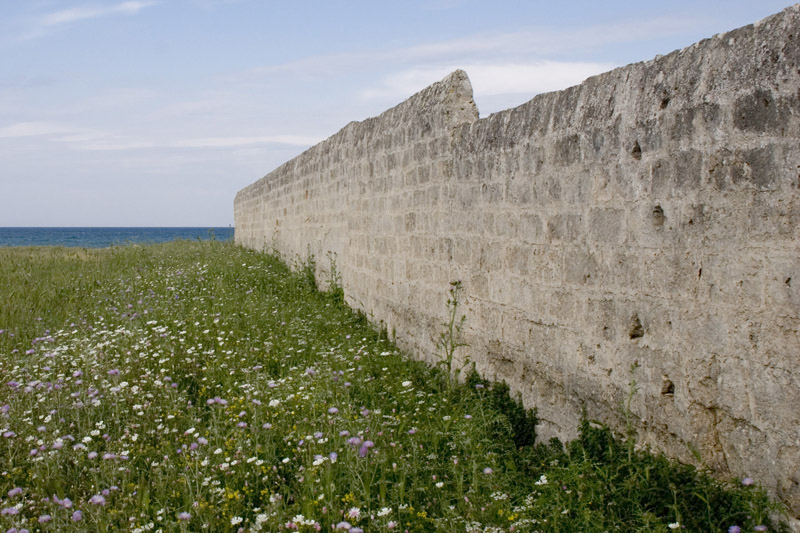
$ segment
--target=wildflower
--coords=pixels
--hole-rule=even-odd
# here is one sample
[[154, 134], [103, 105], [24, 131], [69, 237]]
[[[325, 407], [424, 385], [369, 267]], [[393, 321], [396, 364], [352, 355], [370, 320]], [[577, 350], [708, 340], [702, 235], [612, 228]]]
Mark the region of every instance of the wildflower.
[[438, 488], [442, 488], [444, 485], [444, 483], [440, 481], [441, 482], [438, 482], [434, 485]]
[[270, 423], [264, 423], [262, 426], [263, 429], [267, 429], [267, 430], [272, 428], [272, 424]]
[[16, 487], [9, 490], [7, 494], [9, 498], [12, 498], [22, 493], [22, 488], [18, 487]]
[[542, 474], [538, 481], [535, 482], [535, 485], [546, 485], [548, 481], [546, 477], [546, 475]]
[[680, 527], [680, 526], [679, 522], [676, 522], [668, 524], [669, 529], [679, 529]]
[[336, 452], [332, 452], [329, 454], [329, 458], [331, 462], [332, 463], [336, 463], [336, 462], [338, 458], [338, 454]]
[[728, 533], [741, 533], [741, 529], [740, 527], [736, 525], [733, 525], [728, 528]]
[[335, 529], [347, 530], [351, 530], [351, 524], [345, 521], [343, 521], [336, 524]]
[[408, 381], [404, 381], [400, 384], [404, 387], [410, 387], [412, 385], [412, 381], [410, 381], [406, 380]]
[[339, 412], [338, 408], [334, 407], [330, 407], [328, 410], [328, 413], [334, 415], [338, 413]]
[[352, 518], [350, 519], [358, 520], [361, 514], [360, 508], [356, 507], [353, 507], [349, 509], [347, 513], [347, 517]]
[[190, 513], [186, 512], [180, 512], [177, 516], [178, 519], [183, 521], [187, 521], [191, 519], [191, 517]]
[[243, 522], [243, 518], [239, 516], [235, 516], [231, 518], [231, 525], [237, 525], [242, 522]]
[[99, 494], [96, 494], [89, 499], [89, 503], [91, 503], [95, 505], [101, 505], [99, 506], [105, 505], [106, 502], [105, 497]]
[[9, 507], [7, 508], [1, 510], [3, 511], [0, 511], [0, 515], [7, 516], [12, 516], [16, 515], [20, 512], [17, 508], [13, 507]]
[[82, 520], [83, 516], [81, 511], [80, 510], [76, 510], [72, 515], [71, 517], [72, 521], [77, 522]]
[[753, 479], [749, 477], [744, 477], [741, 482], [743, 486], [750, 486], [754, 484], [754, 480]]
[[387, 507], [384, 507], [380, 509], [377, 514], [380, 517], [382, 517], [387, 515], [391, 513], [391, 509]]
[[487, 467], [483, 469], [483, 473], [486, 475], [490, 475], [493, 474], [493, 469], [489, 467]]
[[768, 530], [767, 526], [763, 525], [758, 525], [754, 527], [754, 531], [760, 532], [764, 532], [768, 531]]
[[38, 522], [42, 524], [46, 524], [52, 520], [52, 516], [48, 514], [43, 514], [38, 518]]
[[117, 375], [121, 372], [117, 369], [112, 369], [107, 372], [109, 376], [110, 375]]

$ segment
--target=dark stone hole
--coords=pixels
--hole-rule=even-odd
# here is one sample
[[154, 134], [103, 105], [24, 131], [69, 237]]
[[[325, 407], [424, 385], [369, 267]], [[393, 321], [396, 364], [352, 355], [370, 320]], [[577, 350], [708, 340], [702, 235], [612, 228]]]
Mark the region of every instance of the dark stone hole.
[[671, 100], [667, 97], [666, 97], [662, 99], [660, 103], [660, 109], [665, 109], [668, 105], [670, 101]]
[[663, 209], [660, 205], [656, 205], [652, 210], [652, 218], [653, 224], [657, 227], [663, 227], [666, 218]]
[[664, 395], [670, 396], [674, 395], [674, 384], [669, 379], [665, 379], [662, 385], [661, 394]]
[[785, 283], [787, 286], [791, 286], [791, 277], [787, 277], [789, 278], [786, 278]]
[[637, 160], [641, 160], [642, 156], [642, 150], [638, 142], [639, 141], [635, 141], [632, 149], [631, 152], [632, 157]]
[[644, 336], [644, 329], [640, 320], [638, 314], [634, 314], [631, 319], [629, 330], [629, 335], [630, 339], [635, 339], [640, 338]]

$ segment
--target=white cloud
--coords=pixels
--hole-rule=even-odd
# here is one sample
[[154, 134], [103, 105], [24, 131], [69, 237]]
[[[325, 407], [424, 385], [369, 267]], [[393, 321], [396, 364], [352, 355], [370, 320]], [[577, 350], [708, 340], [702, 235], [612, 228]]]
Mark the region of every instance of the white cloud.
[[156, 1], [127, 1], [119, 3], [115, 5], [99, 7], [89, 6], [71, 8], [50, 13], [42, 17], [40, 24], [41, 27], [49, 27], [90, 19], [106, 16], [120, 14], [133, 15], [145, 8], [156, 4]]
[[287, 63], [256, 67], [232, 77], [226, 81], [240, 83], [247, 81], [285, 79], [290, 75], [302, 79], [315, 80], [345, 75], [355, 71], [367, 72], [385, 67], [398, 69], [404, 66], [411, 70], [419, 68], [437, 68], [439, 72], [453, 64], [458, 68], [477, 70], [474, 65], [482, 65], [513, 62], [523, 64], [534, 64], [543, 59], [577, 54], [585, 56], [585, 51], [601, 46], [667, 36], [684, 32], [699, 24], [700, 20], [688, 20], [679, 16], [667, 16], [656, 19], [640, 20], [624, 20], [613, 23], [555, 30], [535, 27], [515, 32], [471, 34], [460, 38], [390, 49], [311, 56]]
[[45, 122], [19, 122], [0, 128], [0, 138], [44, 137], [51, 141], [65, 144], [79, 150], [96, 151], [118, 151], [172, 148], [186, 149], [209, 148], [235, 148], [274, 144], [303, 147], [311, 146], [322, 141], [325, 137], [306, 135], [280, 134], [259, 136], [240, 136], [170, 139], [144, 139], [124, 136], [104, 131]]
[[525, 63], [481, 64], [450, 65], [412, 68], [391, 74], [383, 78], [377, 86], [364, 90], [361, 95], [366, 98], [393, 99], [403, 99], [437, 81], [458, 68], [465, 70], [470, 78], [476, 99], [483, 97], [510, 94], [529, 94], [532, 98], [535, 94], [562, 89], [577, 84], [589, 77], [613, 69], [615, 65], [608, 63], [578, 62], [567, 62], [547, 60]]
[[237, 137], [221, 137], [188, 139], [172, 143], [170, 146], [184, 148], [223, 148], [238, 147], [262, 144], [282, 144], [296, 146], [311, 146], [322, 141], [325, 138], [313, 136], [287, 135], [273, 135], [271, 136]]
[[14, 138], [38, 136], [49, 135], [67, 132], [68, 128], [55, 124], [44, 122], [30, 121], [32, 122], [22, 122], [3, 127], [0, 127], [0, 138]]

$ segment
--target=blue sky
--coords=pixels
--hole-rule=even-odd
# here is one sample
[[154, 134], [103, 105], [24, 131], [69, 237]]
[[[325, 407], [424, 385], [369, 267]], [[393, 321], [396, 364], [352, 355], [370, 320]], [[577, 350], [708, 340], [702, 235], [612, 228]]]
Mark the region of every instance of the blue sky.
[[402, 1], [138, 0], [134, 1], [0, 0], [0, 226], [227, 226], [232, 223], [234, 193], [350, 122], [376, 115], [459, 67], [465, 69], [471, 78], [481, 116], [525, 102], [538, 93], [569, 87], [594, 74], [670, 52], [706, 37], [753, 22], [787, 7], [792, 2], [767, 0], [685, 1], [544, 1], [412, 0]]

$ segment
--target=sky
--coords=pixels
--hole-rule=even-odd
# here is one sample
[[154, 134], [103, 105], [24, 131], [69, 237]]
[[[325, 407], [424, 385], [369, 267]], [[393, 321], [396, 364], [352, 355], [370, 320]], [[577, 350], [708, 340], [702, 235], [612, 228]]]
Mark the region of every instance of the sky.
[[792, 4], [786, 0], [557, 1], [455, 0], [351, 1], [255, 0], [0, 0], [0, 226], [232, 226], [235, 192], [352, 122], [377, 115], [460, 67], [469, 74], [481, 116], [524, 103], [539, 93], [567, 88], [592, 75], [679, 49], [711, 35], [752, 23]]

